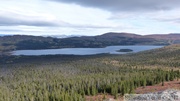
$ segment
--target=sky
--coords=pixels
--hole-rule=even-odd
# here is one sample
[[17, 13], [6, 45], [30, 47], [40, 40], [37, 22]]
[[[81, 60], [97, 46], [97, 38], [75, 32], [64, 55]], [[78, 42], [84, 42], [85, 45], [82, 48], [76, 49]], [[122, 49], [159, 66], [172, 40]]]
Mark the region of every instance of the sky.
[[0, 34], [10, 34], [33, 35], [87, 35], [89, 36], [98, 35], [109, 32], [123, 32], [140, 34], [142, 35], [157, 34], [180, 33], [180, 0], [1, 0], [0, 7]]

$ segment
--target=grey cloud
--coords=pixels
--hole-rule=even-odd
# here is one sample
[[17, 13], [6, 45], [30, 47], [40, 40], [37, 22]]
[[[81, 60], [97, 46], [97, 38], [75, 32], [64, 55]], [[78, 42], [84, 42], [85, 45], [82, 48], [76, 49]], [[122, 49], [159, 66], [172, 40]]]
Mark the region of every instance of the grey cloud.
[[16, 26], [20, 25], [31, 26], [37, 26], [41, 27], [46, 26], [55, 26], [59, 25], [53, 22], [51, 22], [40, 20], [35, 19], [37, 20], [30, 20], [24, 19], [16, 18], [12, 16], [13, 17], [0, 16], [0, 26]]
[[38, 16], [37, 17], [35, 16], [27, 16], [13, 13], [9, 13], [5, 14], [4, 13], [0, 13], [0, 26], [16, 26], [23, 25], [28, 26], [43, 27], [65, 27], [69, 28], [67, 27], [72, 28], [93, 28], [91, 29], [95, 28], [93, 29], [98, 28], [110, 28], [111, 26], [100, 25], [96, 25], [90, 24], [92, 25], [84, 24], [81, 25], [77, 24], [72, 24], [67, 22], [56, 20], [58, 21], [54, 20], [50, 20], [50, 21], [42, 17]]
[[20, 32], [24, 30], [12, 29], [0, 29], [1, 32]]
[[168, 10], [173, 9], [177, 7], [179, 7], [180, 1], [180, 0], [51, 0], [49, 1], [54, 1], [66, 3], [71, 3], [81, 5], [81, 6], [92, 7], [98, 8], [111, 11], [117, 11], [115, 12], [120, 11], [145, 11], [162, 10]]
[[23, 19], [19, 19], [13, 18], [4, 17], [0, 16], [0, 26], [15, 26], [22, 25], [29, 26], [48, 27], [52, 26], [59, 27], [57, 26], [61, 27], [65, 27], [78, 28], [111, 28], [111, 26], [107, 26], [93, 25], [84, 25], [72, 24], [63, 22], [62, 24], [55, 23], [53, 22], [43, 21], [35, 20], [31, 21]]
[[166, 22], [167, 22], [180, 23], [180, 18], [171, 18], [167, 19], [157, 19], [155, 20]]

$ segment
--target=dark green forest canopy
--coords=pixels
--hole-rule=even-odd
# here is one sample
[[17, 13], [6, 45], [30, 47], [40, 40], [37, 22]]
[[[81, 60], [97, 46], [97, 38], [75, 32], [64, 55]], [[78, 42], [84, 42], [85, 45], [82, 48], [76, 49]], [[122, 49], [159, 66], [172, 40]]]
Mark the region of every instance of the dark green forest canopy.
[[118, 95], [123, 95], [126, 93], [133, 93], [137, 87], [157, 84], [162, 82], [169, 81], [180, 78], [180, 54], [180, 45], [173, 45], [162, 48], [151, 50], [134, 54], [118, 55], [110, 55], [106, 54], [87, 56], [58, 55], [50, 56], [18, 56], [0, 57], [0, 100], [5, 101], [11, 101], [15, 100], [20, 101], [59, 101], [81, 101], [85, 100], [85, 96], [93, 95], [97, 95], [99, 93], [107, 93], [113, 95], [116, 99]]

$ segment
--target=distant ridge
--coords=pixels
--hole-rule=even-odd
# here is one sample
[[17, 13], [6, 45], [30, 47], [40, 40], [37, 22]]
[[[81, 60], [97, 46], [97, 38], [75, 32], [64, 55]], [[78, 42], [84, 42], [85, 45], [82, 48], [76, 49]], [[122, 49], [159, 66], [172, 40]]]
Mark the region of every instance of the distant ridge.
[[119, 37], [117, 36], [122, 37], [127, 37], [138, 38], [142, 36], [137, 34], [132, 33], [120, 32], [122, 33], [109, 32], [107, 33], [106, 33], [102, 35], [99, 36], [103, 36], [114, 37]]
[[147, 38], [162, 39], [180, 39], [180, 33], [176, 33], [164, 34], [154, 34], [146, 35], [142, 35], [131, 33], [122, 32], [120, 33], [113, 32], [109, 32], [101, 35], [99, 36], [107, 36], [111, 37], [115, 36], [113, 37], [117, 36], [115, 37], [120, 36], [126, 37], [139, 38]]
[[165, 45], [176, 44], [180, 44], [180, 34], [176, 33], [167, 34], [163, 34], [145, 35], [140, 35], [132, 33], [120, 32], [122, 33], [109, 32], [104, 34], [96, 36], [74, 36], [63, 38], [48, 37], [24, 35], [17, 35], [0, 37], [0, 51], [22, 50], [29, 49], [46, 49], [65, 48], [97, 48], [115, 45]]
[[180, 33], [172, 33], [168, 34], [158, 34], [150, 35], [146, 35], [145, 37], [159, 39], [169, 39], [176, 40], [180, 39]]
[[81, 35], [45, 35], [42, 37], [47, 37], [60, 38], [64, 38], [77, 37], [81, 37]]

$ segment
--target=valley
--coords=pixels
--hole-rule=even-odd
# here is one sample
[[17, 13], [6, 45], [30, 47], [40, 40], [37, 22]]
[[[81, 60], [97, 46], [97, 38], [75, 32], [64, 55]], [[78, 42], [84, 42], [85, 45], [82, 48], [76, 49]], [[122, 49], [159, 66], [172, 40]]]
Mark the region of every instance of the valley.
[[1, 0], [0, 7], [0, 101], [180, 101], [180, 12], [180, 0], [92, 0], [7, 0]]
[[[132, 54], [114, 55], [107, 54], [91, 55], [80, 56], [76, 55], [61, 55], [27, 56], [1, 56], [0, 63], [0, 100], [7, 101], [9, 100], [28, 101], [85, 101], [88, 96], [95, 96], [101, 94], [111, 96], [115, 99], [117, 99], [127, 93], [134, 93], [138, 87], [142, 87], [151, 86], [180, 78], [180, 55], [180, 45], [172, 45], [161, 48], [145, 51]], [[95, 100], [101, 100], [100, 98]], [[180, 86], [179, 84], [176, 86]]]
[[140, 35], [129, 33], [116, 33], [110, 32], [102, 35], [94, 36], [83, 36], [79, 37], [61, 38], [46, 37], [38, 36], [18, 35], [4, 36], [0, 36], [0, 50], [1, 54], [3, 52], [17, 50], [31, 50], [46, 49], [50, 49], [69, 48], [103, 48], [108, 46], [123, 45], [157, 45], [167, 45], [176, 44], [180, 43], [180, 36], [179, 34], [175, 34], [157, 35]]

